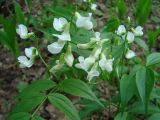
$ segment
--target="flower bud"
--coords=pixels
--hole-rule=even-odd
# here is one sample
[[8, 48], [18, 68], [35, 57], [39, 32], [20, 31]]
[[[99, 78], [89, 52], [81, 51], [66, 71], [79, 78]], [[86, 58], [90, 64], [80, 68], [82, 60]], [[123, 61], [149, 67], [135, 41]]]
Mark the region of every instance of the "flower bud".
[[64, 55], [63, 53], [60, 57], [60, 59], [56, 61], [56, 65], [52, 67], [49, 71], [54, 74], [59, 71], [61, 70], [64, 65]]
[[131, 50], [128, 50], [127, 54], [126, 52], [126, 58], [129, 59], [130, 59], [136, 56], [135, 52]]
[[77, 47], [81, 49], [88, 49], [93, 47], [96, 42], [96, 40], [91, 40], [91, 41], [85, 44], [77, 44]]
[[67, 48], [67, 51], [64, 56], [65, 61], [70, 68], [73, 64], [74, 59], [73, 55], [71, 51], [71, 48], [70, 43]]

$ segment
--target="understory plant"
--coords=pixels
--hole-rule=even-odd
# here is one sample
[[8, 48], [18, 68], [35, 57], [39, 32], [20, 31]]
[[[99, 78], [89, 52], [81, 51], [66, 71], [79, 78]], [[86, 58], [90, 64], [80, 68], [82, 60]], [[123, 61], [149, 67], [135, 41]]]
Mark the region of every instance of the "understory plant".
[[[158, 84], [159, 76], [160, 53], [152, 51], [148, 46], [143, 39], [144, 31], [142, 27], [133, 23], [132, 19], [128, 17], [125, 22], [121, 23], [114, 32], [108, 31], [101, 31], [101, 28], [96, 28], [95, 20], [93, 14], [97, 6], [92, 2], [87, 0], [83, 2], [88, 2], [91, 8], [90, 13], [85, 13], [76, 9], [72, 13], [70, 17], [65, 17], [62, 15], [55, 16], [53, 20], [53, 31], [50, 35], [55, 40], [47, 42], [46, 49], [50, 55], [43, 59], [45, 52], [40, 50], [41, 45], [36, 43], [40, 42], [40, 38], [35, 32], [31, 31], [23, 24], [19, 24], [16, 29], [16, 32], [23, 41], [29, 41], [36, 44], [24, 49], [24, 55], [18, 57], [19, 67], [23, 69], [28, 69], [36, 64], [36, 62], [40, 59], [46, 68], [46, 75], [41, 80], [37, 80], [24, 88], [15, 98], [17, 103], [8, 116], [8, 120], [45, 120], [39, 113], [40, 108], [46, 103], [50, 103], [51, 104], [64, 113], [68, 120], [81, 120], [93, 115], [93, 114], [98, 111], [100, 115], [102, 111], [116, 109], [113, 115], [109, 115], [115, 120], [140, 120], [141, 116], [145, 119], [152, 120], [158, 120], [160, 116], [159, 102], [160, 96]], [[99, 84], [113, 86], [116, 88], [112, 94], [111, 99], [107, 99], [97, 88]], [[76, 96], [74, 99], [70, 96]]]

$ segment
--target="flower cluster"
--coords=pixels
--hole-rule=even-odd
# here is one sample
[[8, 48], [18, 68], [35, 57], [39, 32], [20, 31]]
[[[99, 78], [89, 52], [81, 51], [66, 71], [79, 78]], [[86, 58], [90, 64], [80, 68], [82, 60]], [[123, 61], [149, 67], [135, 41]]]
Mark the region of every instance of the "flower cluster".
[[90, 42], [85, 44], [78, 44], [77, 47], [81, 49], [86, 49], [93, 48], [93, 49], [89, 57], [85, 58], [82, 56], [80, 56], [78, 57], [79, 63], [75, 64], [76, 67], [85, 71], [88, 73], [87, 79], [90, 81], [91, 80], [95, 77], [100, 75], [101, 71], [105, 71], [110, 72], [114, 69], [112, 68], [113, 64], [113, 60], [115, 59], [111, 58], [113, 59], [108, 58], [107, 60], [105, 53], [104, 54], [105, 48], [103, 48], [103, 45], [106, 41], [107, 43], [109, 39], [102, 39], [100, 38], [100, 34], [99, 32], [95, 32], [95, 37], [90, 39]]
[[[77, 48], [82, 49], [90, 49], [91, 51], [90, 55], [87, 57], [79, 56], [78, 59], [78, 63], [74, 64], [76, 68], [84, 70], [88, 75], [87, 74], [87, 78], [90, 82], [94, 77], [96, 77], [100, 76], [102, 72], [106, 72], [109, 73], [113, 71], [113, 67], [114, 59], [110, 53], [111, 52], [105, 52], [109, 50], [103, 45], [111, 40], [106, 38], [102, 40], [100, 32], [94, 32], [94, 36], [90, 38], [89, 42], [84, 44], [80, 44], [80, 43], [77, 44]], [[70, 22], [68, 22], [65, 18], [61, 17], [59, 18], [54, 18], [53, 22], [53, 26], [56, 31], [61, 33], [57, 34], [53, 34], [53, 36], [57, 38], [57, 41], [47, 46], [47, 48], [50, 53], [55, 55], [61, 53], [60, 56], [59, 60], [56, 60], [56, 65], [51, 67], [50, 72], [54, 74], [55, 73], [62, 69], [65, 63], [70, 67], [72, 67], [74, 61], [74, 57], [72, 53], [71, 42], [70, 44], [71, 39], [70, 30]], [[127, 29], [124, 25], [120, 25], [117, 30], [116, 34], [121, 37], [124, 43], [130, 44], [134, 42], [135, 38], [135, 37], [144, 35], [143, 34], [143, 28], [140, 26], [136, 27], [135, 29], [131, 28]], [[25, 55], [27, 56], [19, 56], [18, 59], [21, 68], [30, 67], [33, 65], [36, 56], [39, 54], [37, 49], [35, 47], [31, 47], [29, 48], [25, 48]], [[75, 12], [76, 19], [75, 23], [77, 28], [82, 28], [88, 30], [93, 30], [92, 15], [92, 13], [89, 13], [88, 16], [82, 16], [79, 12]], [[19, 35], [22, 39], [26, 39], [30, 37], [34, 33], [28, 33], [27, 27], [21, 24], [16, 30]], [[129, 48], [128, 49], [125, 53], [125, 58], [130, 59], [136, 56], [135, 52]]]
[[[18, 61], [20, 64], [20, 68], [27, 68], [25, 67], [30, 68], [34, 63], [35, 58], [38, 54], [38, 52], [36, 48], [34, 47], [28, 47], [30, 48], [25, 48], [25, 56], [20, 56], [18, 57]], [[16, 30], [17, 34], [19, 35], [21, 39], [25, 39], [29, 38], [33, 35], [35, 34], [32, 32], [28, 33], [28, 30], [26, 26], [22, 24], [20, 24]]]
[[56, 31], [61, 32], [63, 32], [59, 35], [60, 34], [54, 34], [52, 35], [58, 38], [58, 41], [51, 44], [47, 47], [49, 52], [53, 54], [57, 54], [60, 53], [66, 44], [68, 45], [67, 48], [66, 53], [61, 55], [60, 59], [62, 60], [56, 60], [56, 65], [51, 68], [50, 71], [50, 72], [54, 73], [61, 69], [63, 67], [64, 63], [64, 60], [68, 66], [71, 67], [73, 63], [74, 59], [72, 52], [70, 43], [67, 44], [67, 42], [71, 41], [70, 32], [70, 24], [66, 19], [61, 17], [62, 18], [55, 18], [53, 22], [53, 26]]
[[[131, 31], [127, 31], [124, 25], [120, 25], [117, 30], [116, 33], [118, 35], [122, 37], [122, 39], [127, 40], [128, 44], [130, 44], [134, 42], [135, 38], [135, 37], [140, 36], [144, 35], [143, 34], [143, 28], [141, 26], [137, 26], [135, 29], [131, 28]], [[128, 51], [126, 53], [125, 57], [128, 59], [130, 59], [136, 56], [135, 52], [132, 50], [128, 49]]]

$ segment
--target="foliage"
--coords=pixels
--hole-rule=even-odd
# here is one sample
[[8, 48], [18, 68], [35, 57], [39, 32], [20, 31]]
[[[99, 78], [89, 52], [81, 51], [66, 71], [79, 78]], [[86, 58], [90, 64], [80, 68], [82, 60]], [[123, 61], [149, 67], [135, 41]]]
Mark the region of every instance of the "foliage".
[[[138, 120], [140, 115], [150, 120], [158, 119], [159, 115], [159, 93], [156, 84], [158, 81], [160, 75], [158, 69], [160, 62], [160, 53], [153, 51], [152, 47], [154, 47], [156, 43], [156, 39], [159, 34], [159, 29], [148, 32], [148, 45], [144, 39], [145, 31], [142, 26], [136, 26], [137, 24], [131, 17], [126, 18], [127, 11], [130, 9], [124, 0], [116, 0], [115, 13], [111, 13], [108, 20], [105, 22], [104, 26], [100, 28], [95, 18], [102, 15], [95, 2], [91, 0], [77, 1], [74, 5], [62, 0], [55, 0], [48, 5], [42, 5], [43, 9], [39, 13], [37, 17], [32, 15], [33, 9], [33, 5], [31, 0], [24, 0], [27, 8], [27, 14], [24, 13], [20, 5], [14, 1], [14, 10], [15, 14], [7, 18], [1, 16], [0, 21], [4, 28], [0, 32], [0, 41], [5, 47], [9, 48], [18, 59], [19, 65], [23, 69], [32, 67], [39, 59], [46, 68], [46, 72], [42, 80], [37, 80], [29, 85], [20, 86], [19, 94], [15, 98], [16, 104], [8, 116], [8, 120], [43, 120], [43, 118], [37, 113], [44, 103], [51, 104], [64, 113], [68, 120], [77, 120], [84, 119], [96, 113], [101, 114], [104, 109], [110, 111], [113, 107], [117, 108], [113, 115], [114, 120]], [[150, 11], [152, 0], [139, 0], [136, 8], [136, 13], [135, 13], [138, 24], [144, 25], [148, 18]], [[109, 99], [97, 89], [99, 85], [107, 85], [116, 87]], [[16, 33], [22, 40], [24, 46], [28, 45], [32, 46], [24, 50], [25, 55], [19, 56], [18, 44], [16, 40]], [[50, 54], [44, 58], [43, 58], [42, 45]], [[71, 96], [75, 97], [74, 102]]]

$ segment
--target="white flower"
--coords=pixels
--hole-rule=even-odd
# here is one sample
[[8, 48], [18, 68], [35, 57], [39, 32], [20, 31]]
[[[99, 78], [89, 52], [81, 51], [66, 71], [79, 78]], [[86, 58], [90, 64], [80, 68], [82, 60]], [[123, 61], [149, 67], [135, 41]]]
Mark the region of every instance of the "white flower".
[[[34, 62], [35, 56], [38, 55], [38, 52], [35, 47], [31, 47], [29, 48], [25, 48], [25, 52], [26, 56], [20, 56], [18, 57], [18, 61], [20, 64], [20, 68], [23, 68], [28, 67], [28, 68], [32, 66]], [[34, 54], [33, 51], [33, 50], [36, 50]]]
[[[25, 48], [25, 55], [29, 58], [31, 58], [33, 53], [32, 53], [34, 49], [36, 49], [35, 47], [31, 47], [29, 48]], [[36, 50], [35, 56], [36, 55], [38, 55], [38, 51]]]
[[137, 26], [134, 30], [135, 37], [136, 36], [142, 36], [143, 34], [143, 28], [141, 26]]
[[125, 55], [127, 59], [130, 59], [136, 56], [135, 52], [131, 50], [130, 50], [125, 54], [127, 55]]
[[88, 73], [87, 78], [90, 82], [94, 77], [98, 77], [100, 74], [98, 70], [97, 69], [98, 62], [97, 64], [96, 62], [89, 72], [86, 73]]
[[91, 40], [93, 40], [100, 41], [101, 37], [100, 39], [100, 32], [95, 32], [95, 38], [91, 38]]
[[92, 29], [93, 28], [93, 24], [91, 20], [92, 12], [91, 14], [90, 12], [88, 17], [81, 16], [78, 12], [75, 13], [77, 17], [76, 24], [76, 26], [80, 28], [84, 28], [88, 30]]
[[117, 32], [116, 30], [117, 35], [124, 35], [122, 34], [126, 33], [126, 29], [124, 25], [120, 25], [118, 28]]
[[28, 32], [27, 27], [25, 25], [21, 24], [17, 26], [19, 27], [16, 29], [16, 33], [19, 34], [20, 38], [23, 39], [27, 39], [28, 37], [27, 38]]
[[91, 55], [96, 59], [98, 59], [100, 54], [102, 50], [102, 47], [98, 47], [94, 49]]
[[68, 32], [64, 32], [60, 35], [56, 34], [53, 34], [53, 36], [58, 37], [59, 41], [71, 41], [70, 33]]
[[91, 41], [85, 44], [77, 44], [77, 47], [81, 49], [87, 49], [95, 47], [93, 46], [96, 42], [95, 38], [94, 40], [93, 38]]
[[134, 40], [134, 34], [131, 32], [127, 32], [127, 38], [126, 38], [128, 42], [128, 43], [132, 43]]
[[56, 65], [52, 67], [49, 71], [54, 74], [60, 70], [61, 70], [64, 64], [62, 61], [57, 60], [56, 63]]
[[64, 27], [67, 22], [67, 20], [66, 19], [61, 17], [62, 18], [54, 18], [53, 25], [53, 27], [56, 29], [54, 30], [61, 31], [62, 31]]
[[73, 64], [74, 59], [73, 55], [71, 51], [71, 47], [72, 46], [68, 45], [67, 51], [64, 56], [65, 61], [70, 68]]
[[92, 2], [91, 7], [91, 9], [94, 10], [96, 10], [97, 6], [97, 4], [93, 4]]
[[60, 41], [56, 41], [58, 42], [55, 42], [47, 46], [49, 52], [53, 54], [57, 54], [60, 53], [63, 48], [65, 44], [65, 42]]
[[99, 66], [100, 66], [102, 70], [106, 70], [107, 72], [111, 72], [113, 69], [113, 60], [115, 59], [110, 59], [102, 58], [99, 62]]
[[30, 60], [25, 56], [20, 56], [18, 57], [18, 61], [20, 64], [20, 68], [24, 68], [28, 67], [29, 69], [33, 64], [33, 62], [30, 58]]
[[89, 67], [94, 64], [95, 60], [95, 58], [91, 56], [85, 59], [84, 58], [85, 57], [81, 56], [78, 57], [79, 63], [78, 63], [74, 66], [80, 69], [84, 69], [82, 70], [88, 71]]

